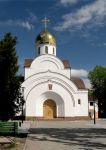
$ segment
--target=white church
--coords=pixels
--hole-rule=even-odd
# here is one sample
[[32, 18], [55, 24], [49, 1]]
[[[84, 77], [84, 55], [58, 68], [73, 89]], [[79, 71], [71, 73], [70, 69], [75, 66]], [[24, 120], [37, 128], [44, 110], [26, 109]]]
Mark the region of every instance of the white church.
[[38, 56], [33, 59], [25, 59], [25, 66], [24, 64], [25, 72], [24, 81], [22, 84], [22, 88], [24, 88], [25, 110], [25, 119], [27, 120], [42, 119], [52, 119], [56, 118], [73, 119], [83, 119], [88, 117], [88, 91], [85, 87], [83, 80], [71, 76], [71, 67], [68, 60], [60, 60], [56, 55], [56, 39], [53, 34], [48, 31], [46, 26], [48, 21], [45, 17], [44, 21], [45, 23], [45, 27], [44, 31], [40, 32], [36, 39], [36, 49], [37, 55]]

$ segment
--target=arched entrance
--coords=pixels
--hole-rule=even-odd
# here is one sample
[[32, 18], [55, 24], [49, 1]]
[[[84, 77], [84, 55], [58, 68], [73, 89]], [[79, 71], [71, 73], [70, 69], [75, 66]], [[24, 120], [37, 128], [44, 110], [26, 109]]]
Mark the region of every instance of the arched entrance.
[[45, 119], [51, 119], [56, 118], [56, 104], [53, 100], [49, 99], [45, 101], [43, 105], [43, 115]]

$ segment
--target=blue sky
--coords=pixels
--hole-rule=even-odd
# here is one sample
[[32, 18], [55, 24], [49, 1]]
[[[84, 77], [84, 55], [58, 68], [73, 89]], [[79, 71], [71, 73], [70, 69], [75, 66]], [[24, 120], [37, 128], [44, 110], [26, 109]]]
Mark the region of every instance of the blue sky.
[[106, 58], [105, 60], [106, 54], [106, 0], [0, 0], [0, 37], [1, 39], [6, 32], [11, 32], [14, 37], [15, 35], [18, 39], [17, 48], [17, 54], [19, 57], [19, 61], [20, 67], [19, 74], [23, 74], [24, 59], [29, 58], [36, 58], [35, 40], [37, 35], [43, 30], [44, 26], [41, 21], [45, 16], [51, 20], [48, 26], [48, 30], [54, 34], [57, 40], [57, 56], [62, 59], [69, 59], [72, 70], [72, 74], [76, 76], [81, 77], [85, 80], [86, 84], [89, 83], [87, 76], [89, 71], [93, 69], [96, 65], [100, 65], [105, 66], [106, 64]]

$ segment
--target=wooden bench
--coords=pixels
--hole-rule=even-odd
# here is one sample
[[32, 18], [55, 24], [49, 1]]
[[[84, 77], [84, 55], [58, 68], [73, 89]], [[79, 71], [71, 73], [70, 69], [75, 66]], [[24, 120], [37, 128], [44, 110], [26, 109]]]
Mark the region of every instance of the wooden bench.
[[[13, 144], [15, 144], [15, 135], [19, 134], [18, 133], [18, 122], [0, 122], [0, 136], [7, 138], [7, 142], [8, 141], [7, 143], [6, 141], [0, 142], [0, 144], [10, 144], [8, 143]], [[14, 138], [11, 138], [11, 136], [14, 136]]]
[[0, 122], [0, 135], [14, 135], [18, 134], [18, 122]]

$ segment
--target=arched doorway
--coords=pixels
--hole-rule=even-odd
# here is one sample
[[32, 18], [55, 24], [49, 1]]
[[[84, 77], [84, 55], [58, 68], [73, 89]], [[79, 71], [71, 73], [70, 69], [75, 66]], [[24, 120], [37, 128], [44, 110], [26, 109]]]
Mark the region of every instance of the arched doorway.
[[53, 100], [49, 99], [45, 101], [43, 105], [43, 115], [45, 119], [51, 119], [56, 118], [56, 104]]

